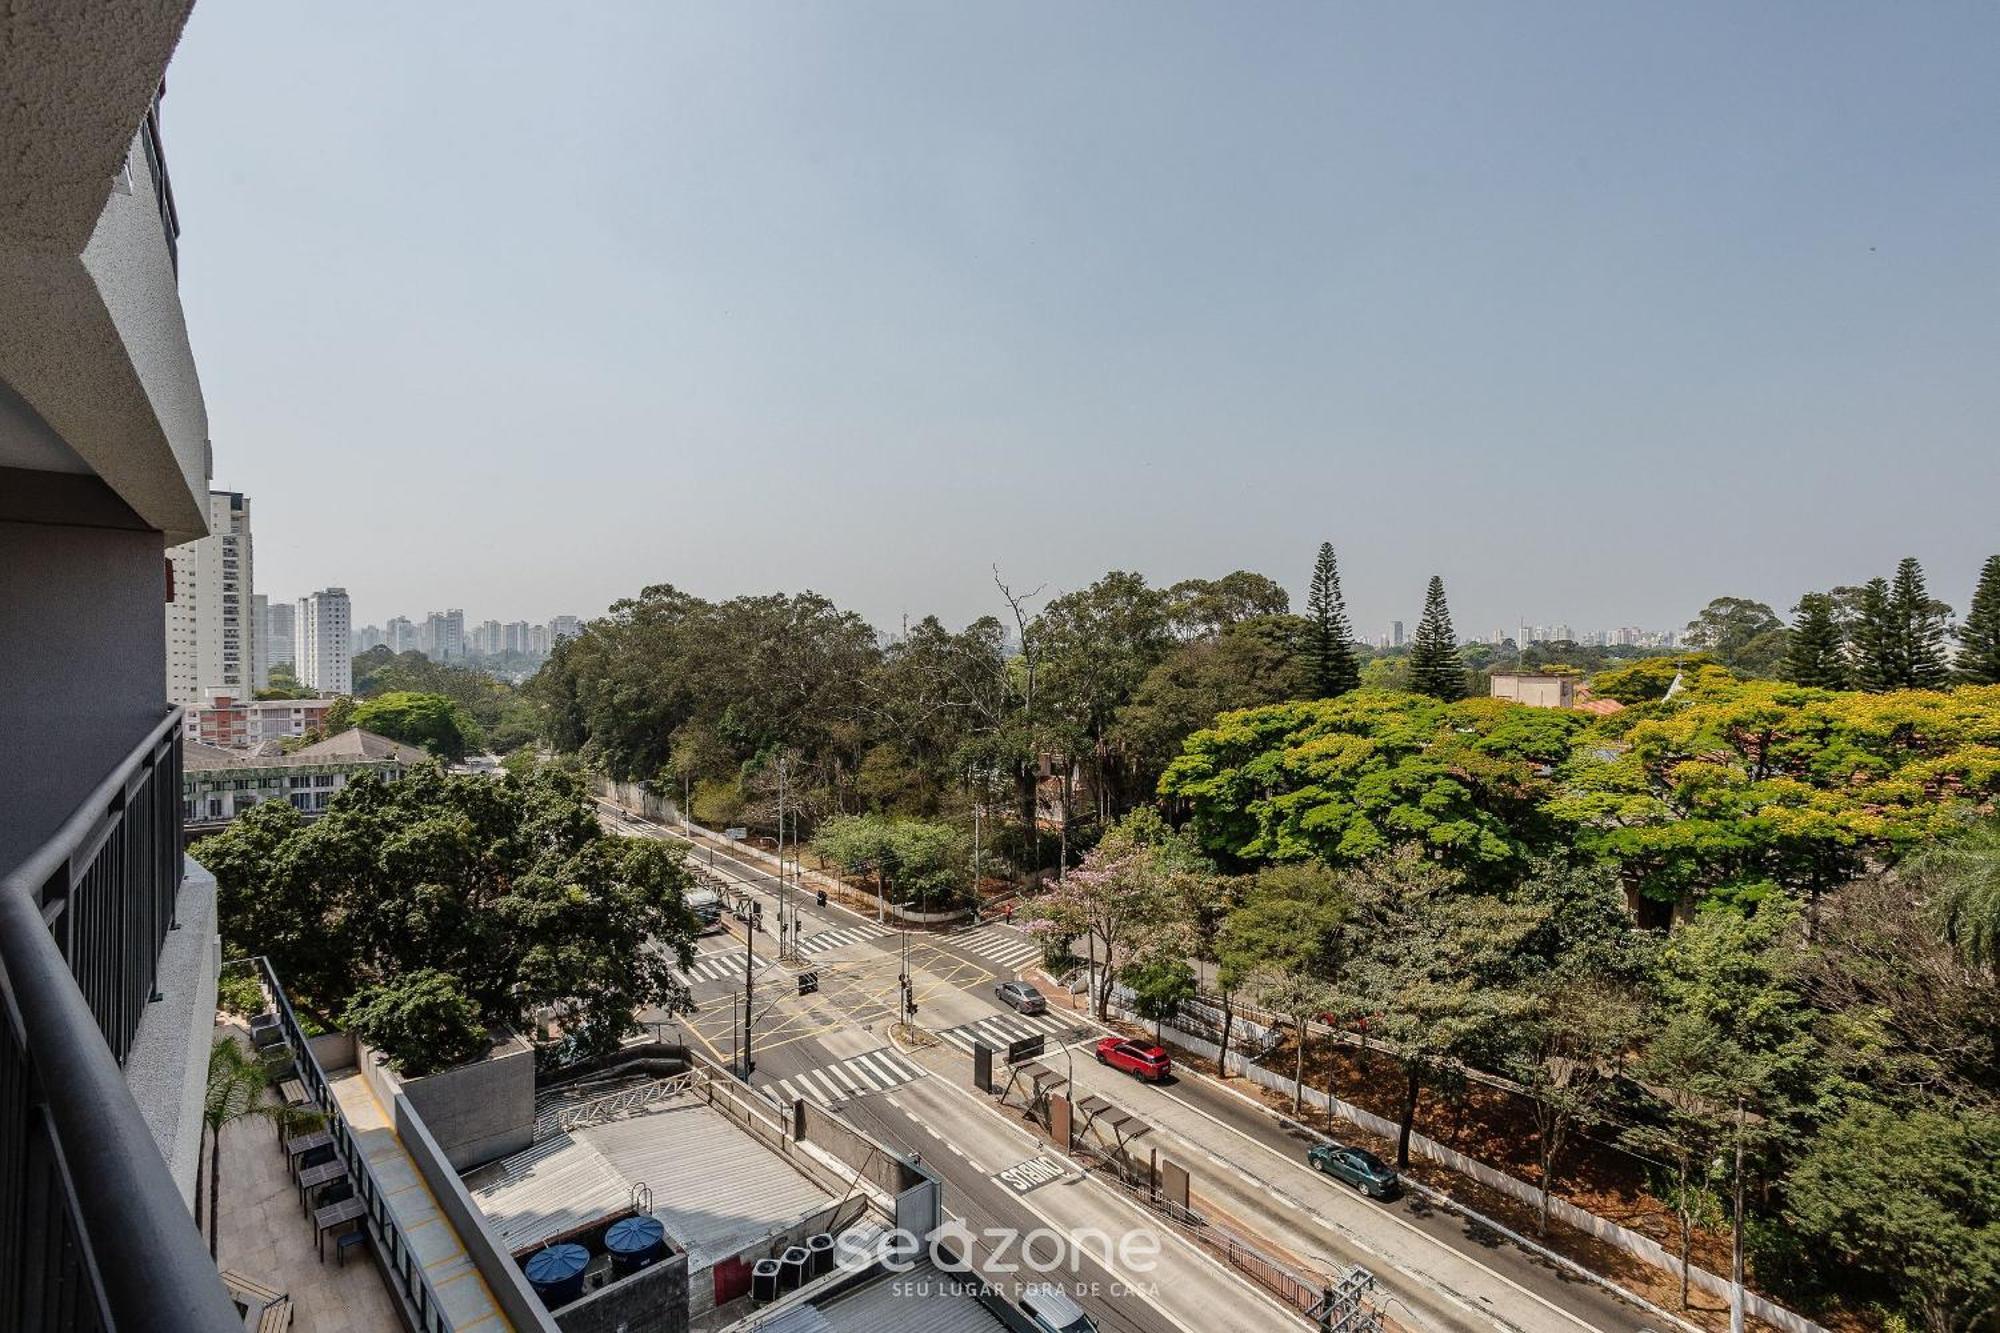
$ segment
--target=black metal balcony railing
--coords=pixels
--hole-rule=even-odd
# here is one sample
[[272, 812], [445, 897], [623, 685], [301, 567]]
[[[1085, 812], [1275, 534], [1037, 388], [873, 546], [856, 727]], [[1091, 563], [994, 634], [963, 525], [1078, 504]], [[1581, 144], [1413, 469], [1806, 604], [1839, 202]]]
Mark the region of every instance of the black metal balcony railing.
[[174, 709], [46, 843], [0, 881], [0, 1328], [30, 1331], [162, 1330], [211, 1333], [241, 1322], [119, 1069], [155, 988], [159, 952], [171, 928], [182, 875], [180, 802], [181, 710]]
[[178, 274], [178, 238], [180, 231], [177, 211], [159, 132], [159, 97], [156, 96], [143, 121], [141, 138], [161, 220], [164, 238], [174, 272]]

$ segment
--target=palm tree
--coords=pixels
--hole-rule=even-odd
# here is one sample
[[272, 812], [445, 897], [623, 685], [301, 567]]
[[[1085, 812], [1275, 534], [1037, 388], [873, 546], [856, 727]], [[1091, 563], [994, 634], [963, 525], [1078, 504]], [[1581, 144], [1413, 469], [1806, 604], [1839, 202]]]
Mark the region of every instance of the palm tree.
[[[239, 1121], [254, 1118], [270, 1121], [281, 1133], [319, 1127], [325, 1118], [316, 1111], [291, 1107], [264, 1098], [272, 1079], [259, 1057], [230, 1035], [218, 1036], [211, 1047], [203, 1111], [203, 1133], [208, 1155], [207, 1192], [207, 1219], [211, 1259], [216, 1257], [219, 1233], [220, 1137], [224, 1128]], [[201, 1177], [198, 1172], [196, 1210], [198, 1223], [202, 1216]]]
[[1905, 871], [1928, 901], [1935, 923], [1957, 950], [1968, 967], [2000, 973], [2000, 821], [1988, 821], [1954, 838], [1933, 844], [1910, 862]]

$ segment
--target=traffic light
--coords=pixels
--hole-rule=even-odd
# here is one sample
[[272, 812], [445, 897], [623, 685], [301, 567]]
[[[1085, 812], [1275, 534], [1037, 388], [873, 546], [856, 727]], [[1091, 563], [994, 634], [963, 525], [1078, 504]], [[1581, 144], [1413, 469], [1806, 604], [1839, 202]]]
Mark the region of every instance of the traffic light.
[[819, 989], [819, 978], [816, 970], [803, 971], [797, 976], [798, 994], [804, 996], [817, 993]]

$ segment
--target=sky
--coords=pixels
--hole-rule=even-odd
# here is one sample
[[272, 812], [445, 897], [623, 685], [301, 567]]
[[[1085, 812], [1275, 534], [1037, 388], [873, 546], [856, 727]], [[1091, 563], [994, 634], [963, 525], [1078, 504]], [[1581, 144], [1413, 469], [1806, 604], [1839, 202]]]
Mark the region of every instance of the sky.
[[663, 581], [711, 598], [811, 587], [875, 621], [1004, 613], [993, 579], [1057, 593], [1125, 568], [1161, 583], [1252, 568], [1303, 594], [1318, 543], [1334, 541], [1358, 633], [1416, 621], [1428, 575], [1442, 574], [1462, 636], [1528, 622], [1673, 628], [1718, 594], [1758, 597], [1784, 614], [1802, 591], [1865, 580], [1916, 554], [1939, 596], [1963, 610], [1981, 560], [2000, 549], [2000, 79], [2000, 10], [1988, 4], [1420, 4], [917, 3], [343, 4], [200, 0], [169, 73], [163, 129], [183, 227], [180, 283], [210, 412], [216, 486], [252, 496], [257, 588], [277, 599], [345, 585], [358, 624], [461, 606], [473, 621], [586, 614]]

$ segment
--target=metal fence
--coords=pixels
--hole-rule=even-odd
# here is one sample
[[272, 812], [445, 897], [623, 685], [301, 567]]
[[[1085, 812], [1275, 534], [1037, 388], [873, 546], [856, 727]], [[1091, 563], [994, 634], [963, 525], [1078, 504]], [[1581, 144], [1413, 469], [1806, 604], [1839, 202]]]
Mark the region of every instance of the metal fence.
[[224, 1328], [241, 1321], [120, 1070], [155, 991], [159, 952], [173, 923], [182, 874], [180, 709], [170, 710], [51, 837], [0, 882], [0, 1328], [34, 1331], [157, 1330], [167, 1333]]

